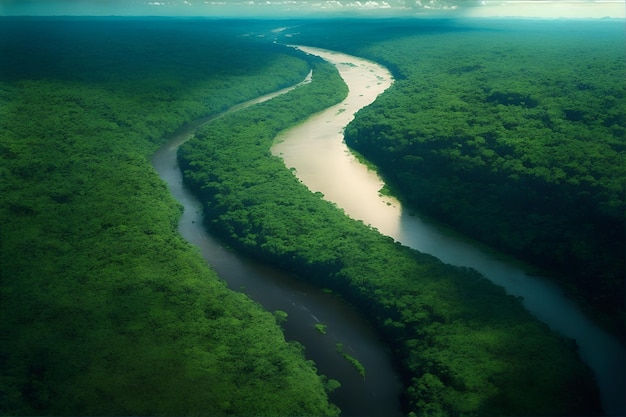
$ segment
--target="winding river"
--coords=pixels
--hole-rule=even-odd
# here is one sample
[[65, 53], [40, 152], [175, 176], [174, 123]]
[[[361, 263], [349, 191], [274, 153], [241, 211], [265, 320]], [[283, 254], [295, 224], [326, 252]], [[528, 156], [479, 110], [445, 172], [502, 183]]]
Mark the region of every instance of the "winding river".
[[[351, 307], [335, 296], [296, 279], [279, 270], [252, 260], [223, 247], [219, 241], [208, 234], [204, 226], [202, 206], [192, 193], [184, 187], [182, 175], [177, 159], [177, 150], [201, 126], [227, 114], [286, 93], [297, 85], [238, 105], [217, 116], [200, 119], [178, 130], [153, 156], [152, 165], [168, 186], [171, 193], [185, 209], [177, 228], [184, 238], [199, 248], [203, 256], [230, 288], [237, 291], [242, 291], [269, 311], [281, 310], [288, 314], [288, 320], [282, 325], [287, 340], [297, 340], [305, 346], [307, 359], [315, 360], [318, 372], [338, 381], [343, 385], [331, 393], [330, 400], [341, 408], [343, 416], [401, 417], [399, 400], [401, 385], [392, 365], [389, 353], [370, 324]], [[337, 352], [336, 343], [343, 343], [343, 351], [358, 359], [366, 369], [366, 379]], [[326, 325], [326, 334], [322, 335], [315, 327], [317, 323]], [[310, 74], [302, 83], [310, 82]]]
[[391, 75], [384, 67], [349, 55], [315, 48], [299, 47], [302, 51], [319, 56], [336, 65], [351, 91], [344, 102], [315, 115], [302, 124], [284, 132], [276, 140], [271, 152], [282, 157], [287, 167], [294, 168], [297, 176], [311, 191], [323, 193], [326, 199], [335, 203], [350, 216], [376, 228], [381, 232], [410, 247], [435, 256], [448, 264], [474, 268], [493, 282], [505, 288], [508, 293], [522, 298], [525, 308], [557, 332], [576, 341], [579, 347], [580, 356], [594, 372], [601, 394], [602, 404], [607, 415], [625, 416], [625, 368], [625, 350], [616, 339], [592, 323], [574, 302], [564, 296], [560, 289], [544, 278], [528, 275], [520, 262], [505, 261], [499, 256], [466, 239], [403, 209], [399, 201], [378, 193], [384, 184], [376, 173], [358, 162], [343, 142], [343, 129], [352, 119], [355, 112], [372, 101], [392, 83]]
[[[358, 110], [374, 101], [394, 81], [387, 69], [369, 61], [340, 53], [308, 47], [297, 47], [304, 52], [320, 56], [336, 66], [350, 89], [348, 97], [341, 103], [311, 117], [301, 124], [278, 136], [271, 152], [283, 158], [287, 167], [293, 167], [299, 179], [313, 191], [322, 192], [326, 199], [337, 204], [351, 217], [361, 220], [408, 246], [433, 255], [450, 264], [475, 268], [493, 282], [504, 287], [508, 293], [522, 297], [526, 308], [556, 331], [577, 341], [582, 358], [594, 372], [601, 392], [604, 409], [611, 415], [624, 415], [625, 370], [624, 349], [616, 340], [589, 321], [575, 304], [566, 298], [558, 288], [540, 277], [528, 276], [519, 262], [508, 262], [484, 250], [478, 245], [406, 211], [395, 198], [379, 195], [383, 184], [377, 174], [358, 162], [343, 142], [343, 130]], [[178, 131], [154, 156], [152, 163], [159, 174], [167, 183], [173, 195], [186, 208], [179, 225], [180, 234], [200, 249], [205, 258], [233, 290], [243, 291], [270, 311], [284, 310], [290, 317], [284, 325], [286, 338], [304, 343], [307, 357], [316, 362], [319, 372], [340, 381], [343, 385], [330, 396], [346, 416], [400, 416], [398, 400], [400, 385], [384, 346], [368, 323], [336, 297], [299, 281], [276, 270], [248, 259], [223, 247], [204, 230], [201, 204], [182, 186], [182, 176], [176, 158], [177, 148], [191, 137], [198, 127], [213, 120], [208, 118], [196, 122]], [[367, 374], [365, 379], [336, 352], [335, 343], [343, 343], [345, 351], [357, 358], [365, 366]], [[269, 99], [288, 89], [234, 107], [229, 112]], [[321, 335], [313, 326], [317, 323], [327, 324], [327, 335]]]

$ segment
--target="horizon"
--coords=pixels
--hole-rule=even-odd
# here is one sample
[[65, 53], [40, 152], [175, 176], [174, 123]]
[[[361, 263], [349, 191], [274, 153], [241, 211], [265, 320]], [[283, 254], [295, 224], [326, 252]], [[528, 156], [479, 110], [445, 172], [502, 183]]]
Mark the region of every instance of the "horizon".
[[603, 18], [626, 19], [626, 7], [623, 0], [569, 0], [565, 1], [549, 0], [364, 0], [188, 0], [125, 0], [0, 0], [0, 16], [49, 16], [102, 17], [107, 16], [130, 17], [262, 18], [343, 18], [347, 17], [366, 18], [414, 17], [421, 18], [503, 18], [557, 19], [599, 19]]

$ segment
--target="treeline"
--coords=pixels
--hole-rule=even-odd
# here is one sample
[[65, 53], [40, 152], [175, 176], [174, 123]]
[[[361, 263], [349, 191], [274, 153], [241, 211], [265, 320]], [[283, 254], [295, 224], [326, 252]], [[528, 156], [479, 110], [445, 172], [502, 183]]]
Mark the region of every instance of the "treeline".
[[273, 315], [243, 295], [229, 290], [197, 252], [176, 233], [180, 209], [148, 162], [156, 147], [164, 142], [166, 134], [190, 120], [304, 79], [310, 65], [286, 48], [236, 37], [245, 31], [226, 22], [95, 20], [1, 19], [0, 24], [0, 286], [0, 415], [337, 415], [340, 411], [328, 402], [326, 383], [296, 343], [287, 343]]
[[281, 159], [272, 155], [269, 149], [277, 133], [334, 102], [346, 92], [336, 72], [321, 64], [314, 67], [314, 82], [275, 99], [217, 120], [204, 127], [178, 151], [186, 183], [203, 202], [208, 227], [236, 248], [290, 271], [320, 286], [330, 288], [358, 307], [376, 326], [392, 349], [405, 386], [403, 402], [408, 415], [593, 415], [601, 412], [593, 377], [579, 359], [574, 344], [556, 335], [526, 312], [518, 299], [506, 295], [503, 289], [492, 284], [474, 271], [448, 266], [433, 258], [400, 245], [360, 222], [350, 219], [333, 204], [310, 192], [284, 165]]
[[306, 42], [347, 50], [383, 62], [393, 69], [398, 82], [373, 104], [360, 112], [345, 133], [346, 143], [377, 165], [390, 186], [411, 206], [503, 251], [531, 262], [555, 278], [600, 321], [623, 340], [625, 276], [626, 108], [624, 29], [620, 22], [510, 22], [506, 28], [488, 21], [465, 27], [457, 22], [433, 21], [426, 24], [397, 21], [377, 24], [385, 30], [366, 29], [360, 24], [342, 26], [337, 34], [327, 25], [314, 25], [312, 31], [301, 30]]

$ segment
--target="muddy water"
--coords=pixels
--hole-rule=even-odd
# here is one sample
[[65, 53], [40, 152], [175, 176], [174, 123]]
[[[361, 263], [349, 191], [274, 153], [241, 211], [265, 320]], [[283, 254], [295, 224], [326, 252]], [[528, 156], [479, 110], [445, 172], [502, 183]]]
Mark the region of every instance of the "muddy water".
[[[172, 194], [185, 209], [179, 224], [179, 230], [183, 237], [198, 247], [207, 261], [234, 291], [242, 291], [269, 311], [281, 310], [288, 313], [288, 319], [283, 326], [287, 340], [297, 340], [305, 346], [307, 358], [314, 360], [320, 373], [338, 381], [343, 385], [331, 394], [330, 399], [341, 408], [344, 416], [392, 417], [401, 415], [399, 403], [400, 383], [393, 369], [390, 356], [372, 328], [355, 310], [335, 296], [298, 280], [294, 277], [230, 251], [205, 231], [201, 204], [183, 185], [181, 172], [176, 155], [178, 147], [192, 136], [195, 129], [215, 118], [207, 118], [197, 121], [175, 133], [168, 142], [155, 153], [152, 160], [153, 166], [167, 184]], [[365, 378], [337, 352], [336, 343], [343, 343], [343, 351], [358, 359], [366, 369]], [[287, 91], [283, 91], [236, 106], [230, 112], [264, 101]], [[326, 325], [326, 334], [321, 334], [315, 327], [316, 323]]]
[[542, 277], [530, 276], [525, 272], [523, 264], [513, 261], [503, 261], [502, 257], [486, 251], [477, 244], [426, 220], [407, 212], [397, 200], [378, 194], [384, 183], [376, 173], [358, 162], [343, 142], [343, 130], [359, 109], [373, 101], [392, 81], [388, 71], [377, 64], [344, 54], [315, 48], [300, 47], [303, 51], [319, 56], [336, 65], [350, 89], [350, 94], [345, 101], [310, 118], [304, 123], [285, 132], [278, 137], [271, 152], [283, 158], [287, 167], [294, 168], [297, 177], [313, 191], [323, 193], [326, 199], [337, 204], [350, 216], [363, 221], [406, 245], [435, 256], [447, 263], [475, 268], [493, 282], [504, 287], [509, 294], [523, 297], [524, 306], [540, 320], [565, 336], [576, 340], [582, 358], [594, 372], [601, 392], [603, 407], [609, 415], [625, 415], [625, 351], [617, 340], [593, 324], [572, 301], [565, 297], [560, 289]]

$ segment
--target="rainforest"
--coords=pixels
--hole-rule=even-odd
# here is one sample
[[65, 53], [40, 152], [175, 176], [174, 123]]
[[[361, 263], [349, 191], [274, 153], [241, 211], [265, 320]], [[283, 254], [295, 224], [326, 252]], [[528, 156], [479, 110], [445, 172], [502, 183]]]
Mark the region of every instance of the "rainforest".
[[[581, 358], [576, 343], [551, 328], [525, 309], [521, 300], [472, 269], [450, 265], [384, 235], [307, 188], [271, 149], [277, 135], [344, 99], [349, 91], [334, 65], [286, 45], [296, 43], [346, 52], [389, 67], [396, 82], [372, 104], [360, 111], [345, 131], [345, 141], [383, 175], [390, 192], [408, 206], [507, 256], [516, 256], [560, 286], [596, 323], [623, 343], [625, 134], [623, 27], [610, 21], [573, 31], [567, 23], [525, 22], [517, 32], [500, 23], [410, 19], [299, 21], [138, 18], [4, 18], [0, 19], [0, 365], [0, 412], [4, 415], [93, 415], [322, 416], [347, 415], [331, 400], [342, 383], [320, 373], [308, 353], [315, 347], [284, 337], [285, 312], [266, 310], [242, 289], [234, 291], [177, 229], [182, 209], [150, 163], [152, 157], [180, 127], [199, 126], [177, 154], [185, 185], [202, 204], [205, 228], [233, 252], [281, 270], [336, 297], [366, 319], [385, 346], [402, 386], [398, 400], [406, 416], [601, 415], [607, 411], [593, 371]], [[229, 112], [236, 105], [299, 83], [312, 74], [311, 80], [267, 101]], [[370, 373], [346, 347], [338, 343], [335, 350], [366, 380]], [[316, 324], [320, 339], [326, 337], [326, 323]]]

